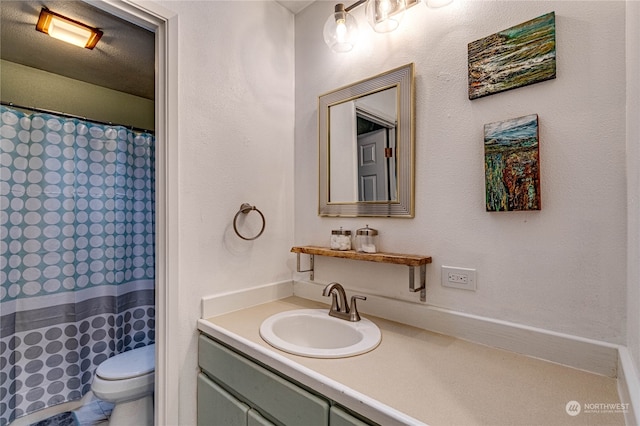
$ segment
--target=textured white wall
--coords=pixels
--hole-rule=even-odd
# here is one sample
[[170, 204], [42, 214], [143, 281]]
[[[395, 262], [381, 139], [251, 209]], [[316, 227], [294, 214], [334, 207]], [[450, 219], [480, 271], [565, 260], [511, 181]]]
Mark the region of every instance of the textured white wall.
[[[160, 3], [178, 14], [179, 36], [179, 139], [170, 143], [179, 143], [180, 250], [179, 281], [168, 285], [179, 285], [179, 333], [170, 343], [179, 348], [180, 384], [179, 418], [181, 425], [196, 425], [197, 321], [200, 317], [201, 297], [291, 279], [289, 251], [293, 240], [293, 222], [294, 34], [293, 16], [277, 3], [261, 1], [182, 1]], [[243, 201], [257, 206], [266, 217], [266, 229], [261, 237], [252, 242], [242, 241], [233, 231], [233, 218]], [[259, 231], [255, 211], [247, 219], [247, 233]]]
[[627, 344], [635, 363], [636, 373], [640, 380], [640, 82], [637, 77], [640, 73], [640, 2], [629, 1], [627, 7], [627, 150], [628, 226], [628, 258], [627, 321]]
[[[382, 250], [434, 256], [428, 271], [428, 304], [614, 343], [625, 343], [626, 269], [625, 89], [625, 3], [620, 1], [586, 2], [520, 1], [516, 2], [458, 1], [446, 8], [431, 10], [421, 4], [409, 9], [398, 31], [387, 35], [374, 33], [364, 20], [362, 7], [355, 10], [363, 39], [350, 54], [331, 53], [322, 40], [322, 26], [334, 7], [332, 2], [316, 2], [296, 16], [295, 244], [328, 245], [330, 230], [340, 226], [354, 230], [367, 224], [380, 230]], [[416, 64], [416, 215], [415, 219], [323, 218], [317, 216], [317, 95], [409, 62]], [[557, 46], [557, 79], [471, 101], [467, 94], [467, 43], [552, 11], [556, 12]], [[542, 200], [541, 212], [487, 213], [484, 206], [483, 124], [531, 114], [539, 114]], [[316, 257], [317, 280], [338, 280], [348, 287], [415, 301], [419, 296], [407, 292], [407, 268]], [[440, 287], [440, 265], [477, 268], [477, 292]]]
[[0, 63], [0, 93], [3, 101], [21, 105], [62, 112], [90, 118], [96, 120], [121, 124], [151, 130], [155, 129], [154, 110], [154, 101], [48, 72], [3, 60]]

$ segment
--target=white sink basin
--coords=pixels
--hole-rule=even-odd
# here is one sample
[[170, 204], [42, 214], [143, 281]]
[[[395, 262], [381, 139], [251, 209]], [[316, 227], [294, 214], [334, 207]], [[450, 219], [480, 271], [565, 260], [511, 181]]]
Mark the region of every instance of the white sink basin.
[[278, 313], [266, 319], [260, 326], [260, 335], [268, 343], [276, 348], [292, 354], [316, 358], [340, 358], [358, 355], [372, 350], [377, 347], [381, 339], [380, 329], [372, 322], [364, 318], [356, 322], [352, 322], [328, 316], [328, 309], [303, 309]]

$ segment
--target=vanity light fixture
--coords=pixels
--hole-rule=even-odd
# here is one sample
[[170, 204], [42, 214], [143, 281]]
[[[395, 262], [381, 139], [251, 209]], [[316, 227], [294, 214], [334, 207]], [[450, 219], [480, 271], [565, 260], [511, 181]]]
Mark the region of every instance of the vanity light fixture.
[[51, 11], [43, 7], [40, 13], [38, 21], [36, 25], [36, 30], [45, 33], [52, 37], [80, 47], [90, 49], [94, 48], [103, 34], [100, 30], [80, 22]]
[[[358, 27], [357, 22], [353, 16], [347, 12], [354, 7], [353, 5], [347, 10], [342, 3], [337, 3], [333, 14], [329, 16], [325, 23], [323, 31], [324, 42], [335, 52], [346, 52], [351, 51], [357, 40], [358, 34]], [[358, 4], [361, 4], [361, 0]]]
[[[356, 20], [349, 12], [366, 2], [365, 14], [370, 25], [376, 32], [381, 33], [393, 31], [398, 27], [404, 15], [406, 9], [420, 2], [422, 0], [359, 0], [347, 7], [340, 3], [336, 4], [334, 13], [330, 15], [324, 25], [323, 36], [326, 44], [335, 52], [343, 53], [352, 50], [357, 40], [358, 34], [358, 26]], [[431, 8], [436, 8], [445, 6], [454, 0], [425, 0], [426, 5]]]
[[453, 0], [425, 0], [428, 7], [433, 8], [439, 8], [447, 5], [451, 3], [452, 3]]
[[369, 23], [374, 30], [379, 33], [384, 33], [394, 31], [399, 25], [402, 20], [406, 8], [406, 4], [405, 0], [367, 0], [365, 7], [365, 14]]

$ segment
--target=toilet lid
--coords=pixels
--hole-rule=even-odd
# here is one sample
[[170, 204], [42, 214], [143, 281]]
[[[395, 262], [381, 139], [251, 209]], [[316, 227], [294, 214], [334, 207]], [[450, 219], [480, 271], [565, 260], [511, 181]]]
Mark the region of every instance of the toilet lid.
[[155, 345], [154, 344], [121, 353], [106, 360], [97, 367], [96, 374], [100, 377], [107, 380], [120, 380], [140, 376], [154, 371], [155, 365]]

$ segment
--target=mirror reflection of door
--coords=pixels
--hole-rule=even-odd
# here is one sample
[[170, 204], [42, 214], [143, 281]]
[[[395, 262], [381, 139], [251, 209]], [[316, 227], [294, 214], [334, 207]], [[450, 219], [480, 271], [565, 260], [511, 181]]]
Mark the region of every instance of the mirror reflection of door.
[[359, 186], [358, 191], [359, 197], [359, 201], [378, 201], [379, 199], [386, 200], [387, 189], [385, 183], [385, 173], [384, 148], [386, 145], [386, 130], [380, 129], [364, 134], [358, 136], [358, 178]]
[[370, 122], [376, 129], [358, 134], [358, 201], [383, 201], [395, 199], [395, 162], [393, 158], [395, 149], [395, 129], [380, 126]]
[[381, 201], [394, 200], [396, 195], [395, 152], [396, 145], [395, 140], [395, 123], [390, 123], [380, 117], [373, 117], [369, 114], [358, 112], [357, 116], [358, 188], [358, 201]]
[[353, 202], [370, 201], [385, 202], [397, 200], [397, 186], [396, 159], [397, 139], [396, 135], [397, 117], [397, 87], [387, 89], [334, 105], [329, 108], [329, 141], [328, 145], [329, 171], [329, 187], [328, 200], [333, 203], [338, 202]]

